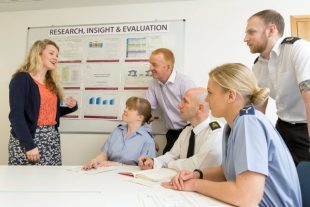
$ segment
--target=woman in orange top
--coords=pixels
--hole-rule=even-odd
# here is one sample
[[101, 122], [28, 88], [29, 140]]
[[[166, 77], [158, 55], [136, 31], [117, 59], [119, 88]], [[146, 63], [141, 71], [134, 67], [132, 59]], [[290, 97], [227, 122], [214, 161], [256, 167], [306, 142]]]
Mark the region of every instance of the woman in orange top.
[[10, 110], [9, 119], [11, 123], [11, 132], [9, 144], [9, 165], [62, 165], [61, 159], [60, 138], [58, 130], [60, 116], [73, 112], [77, 110], [77, 101], [71, 97], [64, 100], [66, 107], [60, 106], [60, 102], [63, 98], [63, 93], [56, 71], [56, 64], [58, 60], [59, 47], [51, 40], [46, 39], [36, 41], [31, 48], [25, 61], [13, 76], [9, 86]]

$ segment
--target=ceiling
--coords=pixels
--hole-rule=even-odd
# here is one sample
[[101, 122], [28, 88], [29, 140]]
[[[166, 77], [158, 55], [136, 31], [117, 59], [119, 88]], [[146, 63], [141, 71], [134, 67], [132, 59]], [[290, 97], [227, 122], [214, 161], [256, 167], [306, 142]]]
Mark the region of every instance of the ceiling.
[[185, 1], [191, 1], [189, 0], [0, 0], [0, 12], [22, 11], [29, 10], [36, 10], [64, 8], [82, 7], [95, 6], [111, 5], [130, 4], [151, 3], [158, 2], [162, 2]]

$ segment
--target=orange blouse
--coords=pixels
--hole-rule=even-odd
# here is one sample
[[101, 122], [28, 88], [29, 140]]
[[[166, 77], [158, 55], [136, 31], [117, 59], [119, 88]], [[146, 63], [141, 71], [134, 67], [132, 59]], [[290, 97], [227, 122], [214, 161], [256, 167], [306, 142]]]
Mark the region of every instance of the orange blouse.
[[37, 85], [39, 89], [40, 95], [40, 101], [41, 99], [40, 105], [39, 116], [37, 124], [39, 126], [43, 126], [56, 125], [56, 121], [57, 101], [57, 96], [53, 93], [43, 84], [35, 80], [34, 80]]

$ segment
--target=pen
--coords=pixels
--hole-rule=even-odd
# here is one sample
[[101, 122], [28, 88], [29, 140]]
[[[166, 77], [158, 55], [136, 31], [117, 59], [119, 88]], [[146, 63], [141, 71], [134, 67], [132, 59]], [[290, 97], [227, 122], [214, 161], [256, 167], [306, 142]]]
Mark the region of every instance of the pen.
[[144, 166], [145, 164], [145, 163], [147, 159], [148, 158], [143, 158], [142, 162], [143, 164]]

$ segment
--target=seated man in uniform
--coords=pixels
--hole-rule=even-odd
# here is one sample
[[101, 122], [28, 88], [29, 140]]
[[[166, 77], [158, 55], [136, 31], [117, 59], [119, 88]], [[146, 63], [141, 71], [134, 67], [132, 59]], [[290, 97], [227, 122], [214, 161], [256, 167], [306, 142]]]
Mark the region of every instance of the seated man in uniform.
[[218, 121], [211, 122], [209, 115], [209, 107], [206, 101], [207, 92], [205, 88], [192, 88], [187, 91], [179, 104], [180, 113], [180, 117], [191, 124], [184, 128], [171, 150], [167, 152], [163, 155], [153, 159], [144, 155], [140, 156], [138, 164], [141, 169], [146, 169], [166, 167], [178, 170], [186, 169], [190, 170], [207, 168], [220, 165], [222, 160], [222, 128]]

